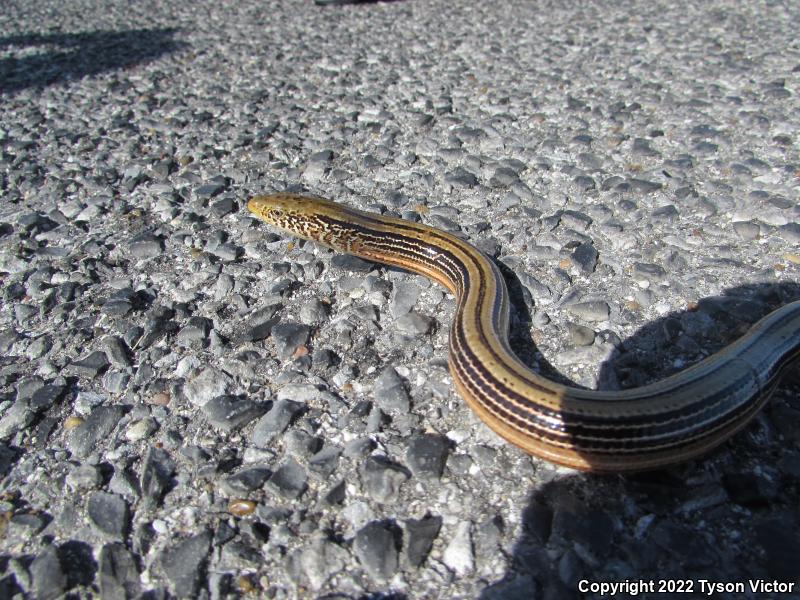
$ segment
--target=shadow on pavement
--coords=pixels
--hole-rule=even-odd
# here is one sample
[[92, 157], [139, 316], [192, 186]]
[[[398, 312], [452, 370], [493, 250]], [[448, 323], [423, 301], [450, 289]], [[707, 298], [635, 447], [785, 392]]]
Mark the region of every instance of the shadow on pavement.
[[61, 82], [98, 74], [105, 71], [127, 68], [182, 48], [186, 44], [173, 40], [177, 28], [145, 29], [121, 31], [99, 31], [75, 33], [23, 34], [0, 38], [0, 48], [6, 56], [0, 60], [0, 92], [10, 94], [32, 87], [40, 88]]
[[[521, 527], [505, 576], [485, 589], [480, 600], [513, 600], [600, 597], [598, 593], [580, 593], [578, 582], [691, 580], [699, 597], [699, 580], [719, 582], [758, 580], [797, 582], [800, 559], [800, 540], [796, 534], [800, 524], [800, 458], [794, 445], [800, 442], [800, 382], [790, 373], [760, 415], [722, 447], [696, 462], [635, 475], [605, 476], [556, 470], [529, 490], [527, 504], [522, 508]], [[714, 353], [743, 334], [753, 323], [773, 310], [800, 297], [800, 286], [793, 284], [751, 284], [727, 290], [723, 295], [701, 299], [693, 310], [672, 313], [644, 327], [622, 343], [601, 368], [599, 388], [633, 387], [669, 376], [679, 370], [673, 363], [683, 353], [688, 364], [702, 357], [686, 355], [692, 340], [701, 341], [703, 353]], [[683, 598], [688, 594], [644, 589], [639, 598]], [[521, 330], [529, 331], [530, 316], [518, 298], [514, 303]], [[536, 354], [534, 342], [517, 338], [512, 347], [523, 355]], [[556, 370], [540, 358], [536, 368], [552, 377]], [[519, 293], [519, 283], [505, 271], [513, 297]]]

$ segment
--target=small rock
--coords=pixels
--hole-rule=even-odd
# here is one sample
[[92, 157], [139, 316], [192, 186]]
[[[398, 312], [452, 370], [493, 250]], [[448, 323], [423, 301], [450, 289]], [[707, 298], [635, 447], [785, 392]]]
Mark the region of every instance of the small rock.
[[392, 412], [407, 413], [410, 408], [410, 401], [402, 380], [393, 367], [387, 366], [382, 370], [373, 387], [373, 392], [376, 400], [380, 408], [388, 412]]
[[353, 546], [356, 555], [368, 574], [374, 579], [380, 581], [386, 581], [392, 577], [398, 568], [398, 555], [394, 535], [382, 523], [373, 521], [360, 529], [356, 534]]
[[471, 536], [471, 523], [468, 521], [463, 521], [458, 524], [455, 534], [443, 552], [442, 559], [445, 565], [453, 571], [459, 576], [464, 576], [472, 572], [474, 568], [474, 557]]
[[310, 543], [302, 552], [299, 558], [300, 566], [308, 579], [313, 590], [318, 590], [334, 575], [343, 571], [349, 561], [349, 554], [346, 549], [331, 541], [321, 534], [315, 534]]
[[70, 449], [77, 458], [84, 458], [90, 454], [99, 440], [107, 439], [126, 412], [126, 407], [118, 405], [110, 406], [97, 406], [85, 420], [71, 431], [68, 443]]
[[62, 568], [56, 548], [48, 545], [32, 562], [29, 569], [36, 598], [40, 600], [54, 600], [59, 597], [66, 591], [68, 583], [67, 576]]
[[406, 459], [413, 475], [427, 479], [439, 479], [442, 475], [449, 451], [447, 439], [442, 436], [430, 434], [418, 434], [411, 439], [406, 454]]
[[308, 463], [310, 470], [321, 478], [325, 479], [331, 475], [335, 470], [338, 464], [342, 452], [341, 448], [334, 446], [326, 446], [309, 458]]
[[368, 458], [362, 466], [361, 471], [362, 482], [367, 493], [376, 501], [386, 503], [394, 501], [402, 484], [409, 478], [408, 472], [402, 467], [391, 462], [387, 459], [376, 456]]
[[69, 472], [66, 477], [65, 482], [70, 489], [77, 492], [99, 488], [103, 481], [103, 478], [99, 468], [97, 466], [87, 464], [76, 467]]
[[294, 354], [298, 347], [307, 343], [310, 333], [310, 326], [297, 323], [281, 323], [274, 326], [271, 333], [272, 337], [275, 341], [277, 354], [282, 359], [288, 359]]
[[212, 535], [208, 530], [183, 540], [162, 552], [159, 562], [162, 570], [168, 580], [173, 593], [180, 598], [197, 598], [198, 587], [205, 574], [206, 563], [211, 544]]
[[437, 516], [427, 516], [422, 519], [408, 519], [405, 523], [406, 540], [405, 543], [405, 553], [406, 559], [409, 565], [415, 568], [420, 566], [426, 559], [432, 547], [434, 541], [438, 535], [442, 524], [442, 518]]
[[125, 536], [129, 526], [130, 519], [129, 506], [123, 498], [114, 494], [99, 491], [93, 493], [89, 498], [87, 511], [91, 522], [100, 533], [115, 540], [122, 540]]
[[610, 313], [610, 308], [607, 302], [603, 301], [587, 301], [566, 306], [567, 310], [578, 318], [591, 322], [598, 322], [607, 320]]
[[303, 403], [290, 400], [282, 399], [275, 402], [271, 409], [263, 416], [259, 419], [254, 428], [251, 439], [256, 446], [260, 448], [267, 448], [275, 437], [283, 432], [300, 412], [307, 406]]
[[409, 313], [413, 308], [417, 301], [421, 291], [418, 285], [410, 282], [396, 281], [393, 287], [389, 305], [392, 315], [397, 318]]
[[226, 478], [221, 485], [224, 491], [233, 496], [248, 493], [260, 489], [271, 475], [270, 469], [263, 467], [252, 467], [241, 470], [237, 473]]
[[145, 501], [145, 507], [149, 509], [157, 507], [172, 484], [172, 476], [175, 470], [175, 465], [167, 451], [157, 448], [150, 448], [146, 456], [141, 470], [140, 483], [140, 488]]
[[161, 255], [164, 249], [164, 244], [162, 239], [154, 235], [146, 234], [133, 239], [129, 247], [131, 255], [135, 258], [142, 259], [152, 258]]
[[416, 336], [421, 336], [431, 332], [436, 321], [432, 318], [412, 311], [396, 319], [395, 324], [399, 331], [406, 334]]
[[291, 457], [277, 469], [268, 482], [268, 487], [272, 488], [285, 497], [293, 499], [301, 496], [307, 488], [307, 475], [302, 466], [293, 459]]
[[247, 317], [240, 326], [241, 332], [236, 339], [238, 343], [242, 343], [259, 341], [265, 339], [271, 335], [273, 327], [280, 322], [280, 318], [274, 315], [281, 306], [279, 303], [274, 303], [257, 310]]
[[158, 428], [158, 425], [155, 419], [151, 417], [146, 417], [131, 423], [125, 430], [125, 436], [129, 441], [134, 442], [150, 437]]
[[572, 254], [572, 261], [585, 273], [591, 273], [595, 270], [599, 257], [599, 253], [591, 243], [581, 243], [575, 249]]
[[262, 403], [257, 403], [247, 399], [229, 395], [223, 395], [206, 402], [201, 409], [211, 425], [225, 431], [231, 431], [251, 422], [265, 413], [267, 406]]
[[96, 350], [84, 358], [71, 363], [68, 368], [69, 372], [77, 376], [91, 379], [95, 377], [108, 367], [109, 363], [104, 353]]
[[329, 312], [329, 306], [318, 299], [312, 299], [304, 304], [301, 308], [299, 315], [301, 322], [307, 325], [318, 325], [326, 320]]
[[594, 330], [579, 324], [568, 322], [567, 327], [572, 343], [577, 346], [589, 346], [593, 344], [595, 339], [595, 334]]
[[140, 579], [134, 555], [126, 549], [122, 543], [112, 543], [104, 545], [100, 552], [98, 580], [100, 595], [103, 599], [122, 600], [138, 597], [141, 591]]
[[221, 396], [226, 395], [233, 383], [232, 378], [225, 373], [213, 368], [207, 368], [201, 371], [187, 382], [184, 387], [184, 392], [188, 400], [196, 406], [201, 407], [214, 398]]

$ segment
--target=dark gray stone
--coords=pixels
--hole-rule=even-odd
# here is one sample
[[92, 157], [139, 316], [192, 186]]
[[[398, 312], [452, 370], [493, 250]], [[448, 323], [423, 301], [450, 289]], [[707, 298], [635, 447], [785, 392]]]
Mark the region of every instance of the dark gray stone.
[[406, 460], [414, 476], [426, 479], [437, 479], [441, 477], [449, 452], [449, 445], [447, 439], [443, 436], [431, 434], [418, 434], [411, 439], [406, 453]]
[[212, 399], [202, 406], [202, 410], [211, 425], [225, 431], [231, 431], [249, 423], [263, 415], [267, 410], [267, 404], [254, 402], [245, 398], [228, 395], [223, 395]]
[[392, 577], [398, 568], [398, 553], [394, 535], [383, 523], [373, 521], [362, 528], [356, 534], [353, 546], [356, 555], [367, 573], [376, 581], [386, 581]]
[[331, 267], [349, 271], [367, 273], [375, 268], [375, 263], [351, 255], [341, 254], [336, 254], [331, 259]]
[[368, 458], [361, 467], [361, 479], [367, 493], [376, 501], [385, 503], [395, 501], [401, 486], [410, 476], [407, 470], [401, 466], [391, 462], [387, 459], [380, 457], [374, 456]]
[[393, 367], [387, 366], [381, 372], [377, 378], [373, 387], [373, 392], [376, 400], [380, 408], [388, 412], [392, 412], [407, 413], [410, 408], [410, 400], [402, 379], [397, 373]]
[[159, 558], [159, 563], [169, 583], [172, 592], [179, 598], [195, 598], [206, 575], [206, 564], [211, 545], [212, 535], [208, 530], [185, 539], [163, 551]]
[[571, 342], [577, 346], [589, 346], [593, 344], [595, 338], [595, 334], [594, 330], [579, 324], [568, 322], [567, 327]]
[[136, 237], [131, 243], [129, 247], [131, 255], [135, 258], [142, 259], [152, 258], [161, 255], [164, 250], [164, 243], [162, 239], [154, 235], [148, 234]]
[[107, 544], [101, 549], [99, 557], [98, 582], [101, 597], [105, 600], [128, 600], [138, 597], [141, 591], [139, 574], [134, 555], [126, 549], [124, 545], [120, 543]]
[[285, 360], [291, 357], [299, 347], [307, 343], [311, 330], [308, 325], [297, 323], [281, 323], [276, 325], [272, 328], [271, 335], [275, 342], [277, 353], [280, 358]]
[[89, 498], [87, 509], [89, 518], [94, 527], [103, 535], [121, 541], [125, 536], [130, 524], [130, 513], [128, 503], [122, 498], [114, 494], [96, 491]]
[[57, 550], [54, 546], [48, 546], [39, 554], [34, 559], [29, 568], [33, 590], [37, 599], [42, 600], [54, 600], [62, 595], [67, 589], [68, 581], [67, 576], [62, 567]]
[[102, 406], [94, 408], [85, 421], [72, 430], [68, 443], [71, 452], [78, 458], [83, 458], [93, 451], [95, 446], [99, 441], [107, 439], [127, 410], [125, 406], [118, 405]]
[[260, 489], [269, 478], [271, 474], [270, 468], [262, 467], [250, 467], [242, 470], [233, 475], [226, 478], [222, 483], [224, 487], [231, 495], [244, 494]]
[[267, 448], [275, 437], [284, 431], [298, 414], [305, 409], [306, 404], [292, 400], [284, 399], [275, 402], [270, 410], [263, 416], [259, 420], [256, 424], [253, 431], [252, 438], [253, 443], [258, 447]]
[[427, 516], [421, 519], [409, 519], [405, 521], [405, 557], [409, 565], [415, 568], [419, 567], [426, 559], [432, 547], [434, 541], [438, 535], [442, 524], [442, 518], [438, 516]]
[[108, 360], [103, 352], [99, 351], [94, 351], [87, 356], [71, 363], [68, 368], [69, 372], [80, 377], [84, 377], [90, 379], [94, 378], [107, 368], [109, 364]]
[[145, 457], [140, 476], [140, 487], [144, 500], [145, 508], [152, 510], [161, 504], [164, 496], [172, 485], [172, 476], [175, 470], [175, 464], [166, 450], [151, 447]]
[[298, 498], [307, 490], [307, 475], [302, 466], [293, 459], [289, 458], [277, 469], [268, 482], [268, 486], [286, 498]]
[[592, 273], [595, 269], [600, 255], [592, 243], [580, 243], [575, 249], [572, 254], [572, 259], [584, 273]]
[[573, 304], [566, 306], [566, 309], [575, 316], [586, 321], [593, 322], [605, 321], [609, 318], [610, 310], [609, 305], [604, 301], [587, 301]]

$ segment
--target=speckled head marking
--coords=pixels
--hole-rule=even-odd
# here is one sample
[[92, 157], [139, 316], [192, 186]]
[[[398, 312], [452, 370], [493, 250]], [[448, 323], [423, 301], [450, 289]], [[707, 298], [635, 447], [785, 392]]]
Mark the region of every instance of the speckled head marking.
[[324, 198], [304, 196], [288, 193], [278, 193], [270, 195], [257, 196], [250, 199], [247, 206], [252, 213], [274, 227], [300, 238], [324, 244], [339, 251], [351, 253], [358, 251], [353, 245], [364, 240], [358, 228], [370, 221], [367, 213], [347, 208]]

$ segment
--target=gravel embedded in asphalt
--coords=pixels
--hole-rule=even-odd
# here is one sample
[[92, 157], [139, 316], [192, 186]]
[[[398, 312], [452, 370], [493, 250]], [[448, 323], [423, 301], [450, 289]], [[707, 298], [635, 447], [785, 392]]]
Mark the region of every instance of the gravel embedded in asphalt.
[[755, 421], [709, 457], [657, 473], [621, 478], [587, 476], [531, 458], [497, 438], [458, 397], [446, 368], [452, 296], [423, 278], [278, 235], [246, 213], [248, 196], [273, 191], [302, 191], [436, 226], [468, 239], [498, 262], [511, 287], [511, 344], [527, 364], [550, 377], [604, 390], [639, 385], [667, 376], [720, 349], [772, 308], [800, 297], [800, 53], [796, 32], [800, 9], [791, 3], [541, 2], [395, 1], [321, 7], [309, 0], [143, 3], [44, 0], [12, 2], [0, 15], [0, 532], [0, 596], [207, 597], [578, 598], [578, 582], [674, 578], [733, 582], [796, 577], [799, 560], [800, 405], [796, 384], [785, 383]]

